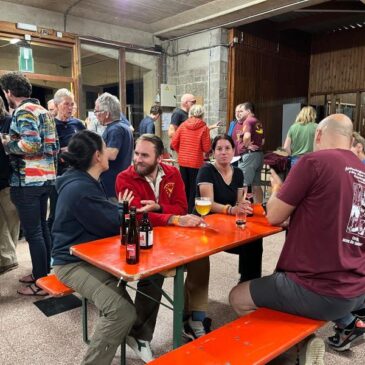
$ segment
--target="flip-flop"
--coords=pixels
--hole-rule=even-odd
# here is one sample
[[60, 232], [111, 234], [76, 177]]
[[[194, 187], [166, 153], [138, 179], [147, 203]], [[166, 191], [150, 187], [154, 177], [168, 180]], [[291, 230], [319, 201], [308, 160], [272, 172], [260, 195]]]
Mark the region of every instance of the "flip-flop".
[[35, 283], [35, 279], [33, 275], [34, 274], [31, 274], [27, 275], [19, 279], [19, 281], [20, 283], [31, 284]]
[[[17, 291], [17, 293], [26, 296], [39, 296], [43, 297], [48, 295], [49, 294], [34, 284], [31, 284], [24, 287]], [[30, 290], [30, 292], [22, 292], [22, 289], [26, 290], [28, 287]]]

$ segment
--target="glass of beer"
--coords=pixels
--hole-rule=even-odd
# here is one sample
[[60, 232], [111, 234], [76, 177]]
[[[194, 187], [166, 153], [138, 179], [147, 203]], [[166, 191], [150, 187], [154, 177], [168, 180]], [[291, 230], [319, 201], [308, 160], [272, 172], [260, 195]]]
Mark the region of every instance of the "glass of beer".
[[236, 204], [237, 209], [236, 210], [236, 224], [237, 228], [242, 229], [244, 229], [246, 226], [246, 216], [247, 216], [245, 211], [239, 209], [239, 204]]
[[207, 197], [196, 197], [195, 200], [195, 208], [196, 210], [200, 215], [204, 220], [204, 216], [205, 216], [210, 212], [212, 204], [211, 198]]

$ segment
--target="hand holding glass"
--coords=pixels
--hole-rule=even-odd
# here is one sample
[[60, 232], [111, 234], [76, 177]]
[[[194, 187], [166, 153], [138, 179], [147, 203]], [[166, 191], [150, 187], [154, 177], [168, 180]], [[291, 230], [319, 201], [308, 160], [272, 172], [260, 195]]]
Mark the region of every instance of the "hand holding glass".
[[195, 200], [195, 208], [202, 218], [204, 221], [204, 216], [205, 216], [210, 212], [212, 204], [211, 198], [207, 197], [197, 197]]

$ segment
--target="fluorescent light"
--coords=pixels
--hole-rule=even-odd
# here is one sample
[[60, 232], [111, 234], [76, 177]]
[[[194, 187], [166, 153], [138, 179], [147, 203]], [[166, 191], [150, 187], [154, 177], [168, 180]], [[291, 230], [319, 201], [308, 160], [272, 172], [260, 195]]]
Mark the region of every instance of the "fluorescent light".
[[15, 38], [12, 39], [8, 42], [11, 44], [15, 44], [21, 41], [19, 40], [21, 39]]
[[22, 23], [17, 23], [16, 27], [19, 29], [31, 31], [37, 32], [37, 26], [32, 24]]

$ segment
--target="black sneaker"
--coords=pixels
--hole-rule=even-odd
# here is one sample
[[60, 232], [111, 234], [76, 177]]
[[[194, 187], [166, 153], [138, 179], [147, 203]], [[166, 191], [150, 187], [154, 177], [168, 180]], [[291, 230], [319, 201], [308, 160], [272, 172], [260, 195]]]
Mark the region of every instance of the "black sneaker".
[[355, 316], [357, 317], [355, 318], [361, 319], [359, 320], [365, 321], [365, 309], [360, 309], [362, 310], [358, 310], [351, 313]]
[[211, 331], [211, 324], [212, 320], [210, 318], [206, 317], [203, 321], [194, 321], [190, 318], [189, 317], [188, 321], [184, 322], [183, 335], [186, 339], [193, 340], [203, 336]]
[[212, 319], [208, 317], [206, 317], [203, 321], [202, 323], [206, 333], [210, 333], [211, 331], [211, 329]]
[[327, 342], [331, 348], [337, 351], [344, 351], [350, 349], [351, 343], [357, 339], [365, 334], [365, 324], [361, 319], [356, 319], [355, 321], [344, 329], [341, 329], [337, 327], [335, 329], [335, 334], [332, 336], [327, 338]]

